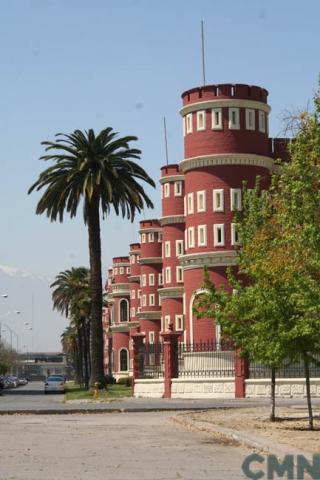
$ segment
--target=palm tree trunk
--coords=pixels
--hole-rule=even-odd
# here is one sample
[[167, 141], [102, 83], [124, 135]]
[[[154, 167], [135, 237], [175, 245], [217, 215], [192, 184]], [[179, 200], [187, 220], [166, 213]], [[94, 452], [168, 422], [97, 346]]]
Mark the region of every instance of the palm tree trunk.
[[84, 373], [84, 381], [85, 389], [89, 391], [89, 378], [88, 357], [87, 338], [86, 329], [86, 321], [84, 318], [81, 328], [83, 332], [82, 334], [83, 346], [83, 353]]
[[307, 398], [308, 414], [309, 418], [309, 423], [308, 427], [310, 431], [314, 429], [313, 419], [313, 415], [311, 399], [310, 378], [309, 360], [306, 354], [303, 356], [305, 371], [306, 388]]
[[101, 263], [101, 247], [100, 230], [99, 207], [99, 199], [93, 196], [90, 202], [88, 201], [86, 206], [87, 210], [87, 217], [89, 240], [90, 264], [90, 276], [91, 298], [92, 302], [91, 307], [91, 370], [90, 383], [92, 387], [96, 382], [104, 387], [103, 350], [103, 337], [102, 314], [103, 297]]
[[79, 382], [78, 380], [79, 385], [83, 386], [84, 381], [84, 377], [83, 358], [83, 344], [81, 327], [77, 327], [77, 341], [78, 361], [78, 376]]
[[270, 421], [274, 422], [276, 418], [275, 415], [275, 396], [276, 376], [276, 370], [277, 369], [273, 368], [271, 370], [271, 396], [270, 398], [271, 402]]

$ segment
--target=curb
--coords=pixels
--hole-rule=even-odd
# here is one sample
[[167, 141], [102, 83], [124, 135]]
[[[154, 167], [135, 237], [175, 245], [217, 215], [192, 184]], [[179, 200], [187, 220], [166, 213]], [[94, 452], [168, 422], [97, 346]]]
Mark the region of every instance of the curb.
[[213, 410], [220, 408], [221, 407], [202, 408], [204, 407], [180, 407], [182, 408], [174, 407], [169, 407], [159, 408], [161, 407], [147, 408], [143, 407], [139, 408], [129, 408], [84, 408], [62, 409], [32, 409], [0, 410], [0, 415], [32, 415], [30, 414], [39, 415], [82, 414], [122, 413], [141, 413], [164, 412], [185, 412]]

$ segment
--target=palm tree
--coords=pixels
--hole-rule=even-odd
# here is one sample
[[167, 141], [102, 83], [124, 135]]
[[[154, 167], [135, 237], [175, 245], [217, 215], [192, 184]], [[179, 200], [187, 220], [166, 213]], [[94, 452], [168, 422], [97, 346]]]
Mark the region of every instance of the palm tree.
[[70, 134], [57, 134], [55, 142], [45, 141], [46, 151], [54, 151], [39, 158], [52, 161], [56, 163], [41, 173], [38, 179], [30, 188], [28, 193], [45, 188], [44, 193], [37, 205], [36, 214], [45, 214], [53, 221], [58, 220], [62, 222], [65, 211], [69, 213], [71, 218], [75, 216], [81, 199], [83, 199], [83, 209], [84, 221], [88, 228], [90, 264], [91, 316], [91, 341], [92, 361], [90, 382], [104, 384], [103, 357], [102, 300], [101, 246], [100, 231], [100, 209], [103, 217], [108, 216], [112, 207], [118, 216], [119, 214], [133, 221], [136, 213], [142, 211], [144, 206], [153, 208], [153, 204], [139, 182], [141, 181], [155, 187], [154, 182], [142, 168], [135, 163], [132, 159], [140, 159], [141, 151], [129, 147], [129, 143], [138, 139], [132, 136], [118, 138], [118, 134], [109, 127], [103, 130], [96, 136], [92, 129], [84, 132], [77, 130]]

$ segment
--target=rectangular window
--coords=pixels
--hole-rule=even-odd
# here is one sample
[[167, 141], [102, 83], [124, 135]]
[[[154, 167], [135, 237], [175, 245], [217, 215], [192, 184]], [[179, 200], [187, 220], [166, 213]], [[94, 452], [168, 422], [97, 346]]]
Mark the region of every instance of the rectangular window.
[[225, 242], [224, 225], [225, 224], [214, 224], [213, 229], [214, 227], [214, 246], [224, 246]]
[[170, 243], [171, 243], [170, 241], [166, 241], [164, 244], [164, 256], [166, 257], [170, 257], [171, 255], [171, 248]]
[[163, 186], [164, 192], [164, 198], [169, 198], [170, 196], [170, 185], [169, 183], [165, 183]]
[[137, 298], [140, 299], [141, 297], [141, 292], [140, 288], [137, 292]]
[[127, 267], [126, 269], [126, 273], [129, 274], [131, 273], [130, 267]]
[[164, 329], [165, 331], [169, 330], [170, 320], [170, 315], [166, 315], [164, 318]]
[[198, 228], [198, 246], [207, 246], [207, 226], [205, 225], [200, 225], [196, 228]]
[[150, 286], [154, 286], [155, 284], [155, 277], [154, 273], [150, 273], [152, 274], [149, 274], [149, 284]]
[[223, 212], [224, 210], [224, 190], [222, 189], [214, 189], [213, 192], [213, 211], [218, 212]]
[[198, 111], [197, 114], [197, 130], [200, 131], [205, 130], [206, 126], [206, 112], [204, 111]]
[[155, 294], [149, 294], [149, 306], [154, 306], [155, 304]]
[[261, 111], [259, 111], [259, 131], [263, 133], [267, 132], [266, 131], [266, 125], [265, 116], [265, 112]]
[[162, 201], [163, 198], [163, 186], [161, 183], [160, 188], [160, 197]]
[[193, 129], [192, 120], [192, 113], [191, 113], [187, 115], [186, 116], [186, 131], [187, 135], [188, 133], [192, 133]]
[[165, 280], [166, 284], [171, 283], [171, 267], [166, 267], [165, 270]]
[[135, 308], [133, 307], [131, 307], [130, 312], [131, 317], [135, 317]]
[[143, 294], [142, 297], [142, 305], [144, 308], [147, 304], [147, 298], [146, 294]]
[[150, 344], [154, 344], [155, 342], [155, 333], [154, 331], [150, 331], [149, 334], [149, 342]]
[[137, 291], [133, 290], [131, 292], [131, 299], [135, 299], [136, 297], [136, 292]]
[[120, 275], [123, 275], [124, 273], [124, 267], [120, 267]]
[[186, 134], [186, 129], [185, 118], [184, 116], [182, 119], [183, 133], [184, 138]]
[[183, 270], [181, 266], [177, 266], [176, 269], [176, 282], [178, 283], [182, 283], [183, 281]]
[[242, 208], [241, 193], [241, 189], [231, 189], [230, 192], [230, 207], [231, 211], [240, 211]]
[[143, 233], [141, 235], [141, 243], [146, 243], [146, 235], [147, 234]]
[[194, 227], [189, 227], [188, 230], [188, 248], [194, 248], [195, 246], [194, 229]]
[[193, 193], [189, 193], [187, 197], [187, 213], [189, 214], [193, 214], [194, 212], [194, 200]]
[[182, 331], [183, 329], [183, 315], [175, 315], [175, 330], [178, 331]]
[[255, 110], [251, 109], [246, 109], [246, 129], [249, 130], [255, 130]]
[[233, 223], [231, 223], [231, 245], [239, 245], [239, 235], [238, 228], [237, 224]]
[[144, 288], [147, 284], [147, 276], [146, 274], [142, 274], [142, 280], [141, 284]]
[[117, 275], [118, 273], [118, 269], [116, 268], [114, 268], [114, 275]]
[[163, 285], [163, 275], [164, 274], [160, 273], [158, 275], [158, 285], [161, 286]]
[[183, 244], [184, 244], [183, 240], [176, 240], [176, 256], [182, 255], [184, 253], [184, 249]]
[[240, 123], [239, 108], [229, 108], [229, 129], [240, 129]]
[[153, 243], [154, 241], [154, 234], [155, 233], [152, 232], [148, 233], [148, 241], [149, 243]]
[[212, 129], [217, 130], [221, 130], [223, 126], [222, 121], [222, 109], [220, 108], [214, 108], [216, 109], [212, 109]]
[[182, 196], [182, 181], [176, 181], [174, 184], [174, 196]]
[[132, 255], [131, 258], [131, 264], [135, 264], [135, 255]]
[[206, 191], [204, 190], [202, 191], [198, 191], [197, 194], [197, 212], [205, 212], [206, 210]]

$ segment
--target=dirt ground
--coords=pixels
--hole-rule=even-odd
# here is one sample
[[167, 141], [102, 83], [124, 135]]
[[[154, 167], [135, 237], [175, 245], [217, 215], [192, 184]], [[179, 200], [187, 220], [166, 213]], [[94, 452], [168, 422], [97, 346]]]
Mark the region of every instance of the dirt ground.
[[220, 432], [226, 429], [235, 433], [240, 432], [239, 437], [250, 438], [256, 439], [258, 444], [260, 439], [266, 445], [274, 446], [279, 445], [289, 452], [292, 450], [299, 450], [303, 453], [311, 454], [320, 452], [320, 414], [319, 407], [314, 409], [315, 421], [314, 419], [315, 431], [308, 431], [307, 409], [299, 405], [290, 407], [281, 407], [276, 410], [276, 414], [279, 420], [275, 422], [270, 422], [269, 417], [269, 408], [264, 407], [258, 408], [225, 409], [213, 410], [203, 412], [180, 414], [177, 418], [181, 423], [186, 422], [190, 426], [194, 425], [195, 429], [209, 432], [210, 431], [214, 432], [215, 428]]

